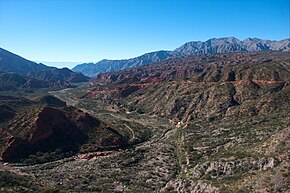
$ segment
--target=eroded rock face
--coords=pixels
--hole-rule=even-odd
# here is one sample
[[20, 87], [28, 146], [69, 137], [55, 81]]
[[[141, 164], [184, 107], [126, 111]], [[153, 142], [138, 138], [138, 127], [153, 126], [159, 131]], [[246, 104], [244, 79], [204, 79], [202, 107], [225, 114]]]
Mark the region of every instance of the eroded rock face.
[[[176, 123], [180, 122], [185, 125], [198, 118], [204, 117], [211, 118], [220, 117], [224, 115], [231, 117], [245, 116], [270, 113], [279, 107], [279, 95], [286, 96], [289, 89], [289, 63], [290, 59], [289, 54], [276, 52], [259, 52], [255, 53], [245, 53], [223, 54], [214, 55], [203, 57], [193, 57], [193, 56], [174, 58], [160, 62], [159, 64], [110, 73], [101, 74], [96, 77], [94, 81], [105, 85], [99, 85], [89, 91], [84, 97], [92, 97], [97, 99], [126, 98], [132, 108], [136, 108], [146, 112], [170, 118]], [[266, 97], [273, 94], [278, 93], [271, 99]]]
[[92, 153], [80, 154], [77, 156], [79, 159], [89, 160], [91, 159], [95, 159], [93, 160], [100, 158], [98, 157], [107, 156], [113, 153], [109, 151], [105, 151], [103, 152], [96, 152]]
[[[250, 68], [243, 73], [233, 71], [230, 69], [221, 73], [222, 68], [236, 66], [241, 64], [251, 66], [256, 64], [260, 64], [274, 62], [279, 62], [284, 63], [283, 61], [289, 59], [289, 55], [287, 53], [273, 52], [256, 52], [252, 53], [242, 53], [220, 54], [205, 56], [188, 56], [172, 58], [160, 62], [153, 65], [146, 66], [122, 70], [115, 72], [105, 73], [97, 75], [92, 82], [109, 84], [112, 83], [124, 84], [125, 83], [130, 84], [146, 82], [150, 83], [155, 79], [161, 81], [192, 78], [197, 75], [196, 81], [203, 81], [212, 82], [223, 81], [246, 80], [245, 75], [250, 79], [273, 80], [273, 79], [277, 81], [276, 75], [268, 76], [267, 71], [263, 71], [262, 73], [254, 73], [255, 77]], [[212, 68], [212, 74], [206, 73]]]
[[[26, 147], [34, 156], [34, 151], [48, 152], [53, 149], [62, 147], [76, 149], [78, 158], [29, 167], [23, 167], [22, 171], [33, 175], [36, 182], [68, 191], [145, 192], [237, 192], [241, 191], [252, 192], [287, 192], [289, 163], [288, 159], [289, 139], [289, 100], [290, 96], [289, 77], [289, 53], [270, 53], [253, 53], [209, 56], [190, 59], [192, 57], [173, 59], [157, 68], [143, 70], [137, 69], [128, 74], [122, 72], [111, 74], [109, 84], [101, 84], [89, 90], [87, 94], [81, 98], [78, 104], [90, 112], [105, 117], [107, 122], [116, 126], [112, 127], [78, 109], [64, 105], [53, 98], [45, 101], [23, 112], [19, 111], [3, 129], [8, 133], [1, 135], [7, 150], [5, 155], [13, 155], [15, 148]], [[136, 144], [133, 148], [129, 148], [124, 151], [110, 151], [126, 146], [126, 140], [114, 128], [120, 125], [127, 127], [121, 133], [128, 132], [131, 144]], [[66, 98], [70, 102], [79, 96], [79, 92], [72, 91], [60, 91], [58, 96]], [[199, 67], [194, 71], [183, 71], [182, 65], [192, 68]], [[142, 113], [130, 107], [143, 108]], [[15, 139], [20, 139], [25, 142], [19, 145]], [[101, 109], [96, 109], [97, 104], [103, 105]], [[141, 143], [132, 143], [142, 138]]]
[[[222, 68], [213, 68], [207, 69], [202, 72], [192, 76], [191, 78], [183, 80], [176, 79], [172, 81], [162, 81], [155, 86], [150, 86], [139, 92], [138, 91], [129, 96], [128, 100], [132, 106], [143, 109], [148, 112], [168, 117], [179, 122], [187, 123], [194, 119], [204, 117], [216, 117], [225, 115], [235, 117], [262, 114], [266, 114], [280, 107], [278, 100], [283, 102], [283, 99], [279, 99], [279, 95], [284, 96], [289, 95], [289, 62], [274, 62], [272, 61], [263, 63], [263, 58], [262, 63], [252, 64], [243, 64]], [[267, 98], [274, 93], [277, 93], [273, 97]]]
[[[6, 151], [9, 151], [11, 148], [13, 151], [14, 147], [14, 144], [15, 138], [8, 132], [3, 129], [0, 128], [0, 135], [1, 149], [0, 147], [1, 152], [2, 152], [6, 149]], [[9, 156], [8, 156], [4, 153], [2, 153], [2, 155], [0, 156], [0, 160], [6, 159], [8, 158], [9, 160]]]
[[[75, 135], [79, 135], [78, 130], [76, 130], [76, 131], [69, 129], [74, 127], [74, 126], [66, 116], [64, 112], [60, 111], [60, 110], [49, 107], [44, 107], [38, 115], [36, 119], [34, 132], [30, 135], [28, 142], [32, 145], [39, 143], [39, 142], [48, 138], [54, 133], [61, 132], [67, 132], [67, 137], [66, 141], [63, 137], [64, 142], [68, 142], [69, 141], [69, 137]], [[76, 132], [76, 134], [73, 133]], [[81, 139], [81, 134], [80, 137]]]
[[[24, 158], [39, 151], [44, 152], [54, 151], [56, 149], [63, 149], [66, 151], [93, 151], [117, 148], [121, 148], [127, 145], [126, 140], [116, 131], [100, 121], [101, 120], [96, 119], [76, 108], [66, 106], [65, 103], [58, 101], [60, 100], [49, 97], [49, 101], [54, 101], [53, 106], [45, 106], [39, 109], [34, 109], [35, 113], [29, 114], [25, 113], [25, 117], [16, 117], [12, 119], [13, 123], [9, 128], [0, 130], [0, 138], [3, 145], [1, 149], [1, 159], [5, 161], [16, 161], [22, 158]], [[86, 144], [83, 148], [82, 146]]]
[[[95, 80], [99, 85], [94, 89], [90, 90], [88, 95], [84, 96], [86, 100], [94, 98], [96, 101], [106, 99], [116, 99], [116, 107], [121, 100], [124, 109], [129, 111], [130, 116], [135, 115], [134, 108], [144, 110], [142, 115], [149, 115], [153, 117], [163, 117], [171, 123], [175, 129], [163, 135], [159, 142], [163, 140], [164, 145], [146, 142], [143, 147], [148, 149], [142, 158], [132, 165], [137, 172], [137, 179], [115, 189], [124, 191], [145, 189], [149, 191], [178, 192], [237, 192], [241, 190], [248, 192], [256, 191], [275, 192], [284, 192], [287, 188], [287, 149], [289, 145], [289, 97], [290, 57], [289, 53], [263, 52], [259, 53], [243, 53], [212, 55], [204, 57], [187, 57], [173, 58], [155, 65], [111, 73], [99, 74]], [[126, 96], [120, 96], [120, 89], [141, 84], [146, 85]], [[115, 167], [112, 173], [116, 171], [123, 174], [129, 171], [129, 167]], [[107, 186], [114, 188], [115, 182], [124, 182], [118, 178]], [[168, 146], [174, 144], [174, 154]], [[120, 160], [124, 159], [120, 153]], [[161, 146], [165, 149], [163, 153]]]
[[248, 158], [246, 159], [231, 161], [227, 161], [223, 160], [214, 162], [206, 162], [202, 164], [197, 164], [193, 169], [192, 173], [192, 177], [197, 178], [201, 178], [206, 176], [210, 176], [212, 178], [221, 178], [223, 177], [232, 175], [242, 170], [245, 172], [247, 171], [262, 170], [266, 170], [270, 168], [272, 168], [276, 165], [277, 165], [278, 161], [273, 158], [261, 158], [257, 160], [256, 160], [252, 158]]

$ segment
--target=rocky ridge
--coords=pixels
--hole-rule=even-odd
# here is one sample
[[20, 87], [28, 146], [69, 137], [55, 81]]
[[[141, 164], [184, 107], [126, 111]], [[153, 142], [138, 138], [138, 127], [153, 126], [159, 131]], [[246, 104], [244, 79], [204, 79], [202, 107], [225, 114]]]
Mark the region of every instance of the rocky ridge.
[[[27, 105], [24, 109], [23, 106], [14, 114], [10, 116], [6, 116], [5, 122], [2, 122], [1, 137], [1, 141], [3, 145], [1, 149], [1, 160], [6, 161], [19, 161], [20, 159], [24, 159], [38, 152], [47, 153], [61, 150], [63, 154], [70, 151], [78, 152], [76, 151], [95, 151], [107, 149], [121, 148], [127, 145], [126, 139], [113, 129], [99, 120], [80, 110], [73, 107], [68, 106], [63, 102], [58, 99], [51, 96], [47, 96], [40, 99], [41, 103], [31, 101], [27, 101]], [[17, 103], [24, 99], [12, 98]], [[12, 103], [3, 101], [1, 102], [8, 106]], [[16, 110], [16, 109], [11, 106], [12, 112]]]
[[36, 89], [46, 88], [55, 89], [66, 88], [73, 87], [73, 85], [66, 81], [62, 81], [58, 80], [56, 81], [52, 81], [40, 80], [19, 75], [15, 73], [4, 72], [0, 72], [0, 91], [8, 91]]
[[91, 78], [84, 76], [84, 75], [80, 73], [76, 73], [72, 71], [67, 68], [63, 68], [61, 69], [55, 69], [47, 71], [29, 72], [27, 75], [27, 77], [32, 78], [39, 80], [46, 81], [62, 81], [72, 83], [86, 82]]
[[[152, 65], [100, 75], [88, 85], [84, 87], [51, 92], [55, 96], [62, 100], [49, 96], [35, 101], [40, 105], [33, 114], [31, 110], [28, 117], [42, 117], [41, 123], [60, 121], [64, 126], [75, 123], [78, 115], [83, 116], [86, 111], [88, 117], [98, 117], [104, 124], [116, 129], [121, 136], [130, 144], [130, 148], [119, 150], [106, 150], [102, 152], [85, 152], [98, 148], [90, 143], [80, 146], [79, 155], [43, 164], [15, 167], [11, 166], [11, 171], [20, 175], [27, 175], [35, 186], [50, 187], [54, 190], [77, 192], [288, 192], [288, 187], [290, 131], [289, 112], [289, 85], [290, 63], [289, 52], [267, 52], [218, 54], [206, 56], [184, 56], [168, 59]], [[0, 125], [5, 131], [9, 128], [24, 139], [29, 139], [29, 135], [18, 130], [19, 125], [25, 126], [24, 120], [31, 120], [25, 117], [28, 113], [16, 114], [8, 120], [16, 120], [10, 126]], [[3, 133], [4, 145], [14, 133]], [[15, 99], [11, 98], [10, 105], [11, 109], [19, 108]], [[47, 110], [55, 112], [46, 115]], [[95, 122], [86, 119], [85, 123]], [[43, 157], [39, 152], [36, 156]], [[79, 114], [77, 109], [82, 109]], [[41, 116], [39, 112], [45, 113]], [[81, 131], [82, 126], [78, 125]]]
[[72, 70], [76, 72], [81, 72], [86, 75], [92, 77], [97, 75], [101, 73], [112, 72], [125, 69], [132, 68], [145, 65], [149, 65], [169, 58], [177, 56], [198, 55], [204, 55], [221, 53], [236, 52], [244, 52], [267, 51], [280, 51], [285, 52], [290, 51], [290, 40], [286, 39], [279, 41], [264, 40], [256, 38], [248, 38], [242, 41], [234, 37], [226, 37], [224, 38], [213, 38], [206, 41], [205, 42], [199, 41], [188, 42], [172, 51], [158, 51], [145, 54], [135, 58], [120, 60], [102, 60], [96, 63], [90, 63], [80, 64], [73, 68]]
[[1, 48], [0, 49], [0, 91], [5, 91], [21, 89], [35, 89], [46, 88], [55, 89], [71, 87], [75, 83], [87, 82], [90, 78], [80, 73], [73, 72], [67, 68], [59, 69], [54, 67], [50, 67], [40, 63], [40, 64], [35, 63], [10, 52]]

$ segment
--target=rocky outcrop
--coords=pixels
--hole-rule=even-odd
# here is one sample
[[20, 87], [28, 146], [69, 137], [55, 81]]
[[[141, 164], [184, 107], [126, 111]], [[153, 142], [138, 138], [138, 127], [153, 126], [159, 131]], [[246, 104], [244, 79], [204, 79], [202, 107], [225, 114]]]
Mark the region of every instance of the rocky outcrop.
[[[11, 146], [12, 142], [13, 144], [14, 139], [13, 135], [1, 128], [0, 129], [0, 135], [1, 149], [0, 147], [1, 152], [5, 150], [4, 149], [10, 146]], [[3, 153], [0, 157], [0, 160], [3, 160]]]
[[267, 114], [281, 108], [280, 104], [288, 105], [283, 101], [289, 91], [289, 86], [284, 87], [282, 91], [278, 93], [274, 100], [260, 98], [254, 99], [259, 96], [268, 95], [280, 91], [286, 83], [279, 83], [260, 86], [256, 84], [248, 83], [240, 83], [236, 84], [230, 83], [210, 83], [178, 82], [171, 82], [173, 83], [160, 84], [152, 90], [147, 87], [148, 91], [143, 91], [144, 95], [138, 95], [138, 91], [135, 95], [130, 95], [129, 101], [132, 106], [143, 109], [146, 111], [173, 119], [177, 122], [181, 121], [185, 123], [190, 122], [194, 119], [205, 117], [217, 117], [225, 115], [231, 117], [247, 116], [261, 114]]
[[80, 154], [77, 156], [77, 158], [87, 160], [94, 159], [92, 160], [98, 159], [98, 158], [103, 156], [107, 156], [113, 153], [110, 151], [104, 151], [102, 152], [96, 152], [92, 153]]
[[[97, 75], [92, 82], [97, 83], [109, 84], [112, 83], [123, 84], [151, 82], [154, 80], [164, 81], [182, 79], [182, 80], [197, 77], [196, 81], [203, 81], [212, 82], [223, 81], [246, 80], [246, 77], [241, 77], [238, 72], [224, 71], [226, 72], [221, 73], [222, 68], [240, 65], [241, 64], [248, 64], [248, 69], [252, 63], [252, 65], [265, 63], [278, 62], [285, 60], [289, 60], [289, 54], [276, 52], [256, 52], [252, 53], [244, 53], [224, 54], [220, 54], [208, 56], [190, 56], [173, 58], [159, 62], [154, 65], [146, 66], [119, 71], [117, 72], [105, 73]], [[271, 74], [265, 74], [261, 77], [251, 77], [253, 73], [250, 69], [242, 73], [241, 75], [246, 75], [249, 79], [276, 80], [274, 74], [269, 77], [267, 76]], [[208, 73], [211, 69], [212, 73]], [[281, 73], [285, 72], [279, 71]], [[262, 74], [258, 75], [262, 76]]]
[[42, 98], [40, 101], [48, 103], [41, 108], [35, 106], [27, 107], [30, 110], [36, 111], [33, 113], [26, 113], [22, 116], [16, 116], [10, 121], [14, 124], [8, 124], [6, 129], [0, 129], [1, 133], [0, 140], [3, 145], [0, 152], [1, 158], [4, 161], [16, 161], [25, 158], [38, 152], [50, 152], [59, 149], [66, 151], [75, 151], [73, 152], [83, 151], [87, 152], [92, 151], [121, 148], [127, 145], [126, 139], [115, 130], [99, 120], [80, 110], [73, 107], [69, 107], [63, 102], [58, 99], [51, 96], [47, 96]]
[[279, 161], [277, 159], [271, 158], [260, 158], [256, 160], [252, 158], [247, 158], [247, 159], [231, 161], [224, 161], [209, 162], [205, 162], [202, 164], [197, 164], [193, 169], [191, 173], [192, 177], [198, 179], [202, 178], [206, 178], [208, 176], [211, 178], [221, 178], [227, 176], [233, 175], [241, 171], [246, 172], [250, 170], [252, 171], [257, 170], [265, 170], [270, 169], [277, 165]]
[[[117, 72], [102, 74], [98, 75], [95, 80], [96, 84], [103, 83], [94, 89], [89, 90], [85, 97], [110, 98], [121, 98], [125, 96], [131, 107], [143, 110], [155, 114], [167, 117], [173, 120], [177, 123], [181, 121], [184, 125], [195, 119], [203, 117], [211, 118], [223, 116], [225, 115], [229, 117], [245, 116], [270, 113], [280, 108], [279, 101], [284, 101], [280, 96], [287, 96], [289, 87], [289, 64], [290, 58], [288, 53], [272, 52], [258, 52], [256, 53], [247, 53], [221, 54], [213, 56], [203, 57], [181, 57], [162, 62], [158, 65], [136, 68]], [[130, 93], [123, 95], [119, 94], [129, 88]], [[266, 97], [276, 92], [272, 99]]]

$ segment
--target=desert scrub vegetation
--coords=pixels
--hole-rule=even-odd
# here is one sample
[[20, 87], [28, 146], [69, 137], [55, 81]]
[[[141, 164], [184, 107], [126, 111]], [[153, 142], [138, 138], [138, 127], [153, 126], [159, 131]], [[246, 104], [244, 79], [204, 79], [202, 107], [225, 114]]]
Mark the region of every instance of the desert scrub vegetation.
[[46, 187], [40, 186], [39, 185], [35, 183], [33, 178], [27, 175], [20, 175], [6, 171], [0, 171], [0, 192], [3, 193], [13, 192], [30, 193], [34, 192], [37, 193], [37, 192], [42, 193], [62, 193], [66, 192], [61, 190], [50, 187]]

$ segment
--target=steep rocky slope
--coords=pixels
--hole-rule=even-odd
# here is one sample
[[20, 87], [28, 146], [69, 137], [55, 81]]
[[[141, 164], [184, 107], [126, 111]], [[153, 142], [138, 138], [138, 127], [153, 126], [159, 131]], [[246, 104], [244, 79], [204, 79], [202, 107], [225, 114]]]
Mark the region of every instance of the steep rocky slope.
[[49, 67], [43, 64], [38, 64], [34, 62], [28, 60], [8, 51], [1, 48], [0, 49], [0, 71], [9, 72], [13, 72], [18, 74], [25, 75], [30, 72], [42, 71], [46, 70], [50, 70], [54, 69], [53, 67]]
[[[84, 99], [92, 98], [110, 103], [122, 108], [126, 108], [132, 117], [135, 113], [147, 114], [168, 120], [174, 129], [167, 131], [156, 141], [136, 147], [132, 152], [136, 161], [132, 165], [135, 171], [123, 166], [127, 161], [124, 154], [113, 158], [109, 161], [116, 159], [122, 163], [114, 168], [127, 174], [113, 179], [121, 183], [119, 188], [125, 191], [198, 192], [235, 192], [239, 191], [254, 192], [264, 191], [269, 192], [287, 192], [287, 175], [289, 167], [287, 150], [290, 144], [289, 94], [290, 60], [289, 53], [269, 52], [259, 52], [255, 53], [245, 53], [225, 54], [203, 57], [182, 57], [168, 60], [150, 67], [144, 67], [97, 76], [96, 83], [105, 83], [94, 88], [84, 95]], [[136, 90], [126, 95], [121, 94], [127, 87], [138, 86]], [[116, 191], [117, 187], [108, 182], [106, 186], [108, 191]], [[101, 163], [93, 163], [94, 167], [100, 167]], [[128, 175], [128, 169], [132, 174]], [[96, 178], [100, 180], [97, 173]]]
[[80, 73], [76, 73], [72, 71], [67, 68], [59, 69], [54, 67], [50, 67], [43, 64], [38, 64], [34, 62], [25, 59], [4, 49], [0, 48], [0, 75], [1, 73], [0, 81], [1, 87], [15, 87], [38, 88], [45, 88], [52, 87], [57, 88], [62, 88], [71, 83], [87, 82], [90, 78]]
[[107, 72], [111, 72], [129, 68], [140, 66], [144, 65], [149, 64], [163, 60], [172, 56], [172, 53], [169, 51], [158, 51], [156, 52], [147, 53], [145, 54], [135, 58], [120, 60], [102, 60], [96, 63], [88, 63], [80, 64], [76, 66], [72, 69], [74, 72], [80, 72], [90, 77], [94, 77], [96, 75], [100, 73]]
[[[125, 138], [116, 131], [96, 118], [94, 118], [78, 109], [67, 105], [65, 103], [54, 97], [47, 96], [35, 102], [20, 98], [2, 97], [1, 100], [2, 106], [6, 106], [6, 109], [2, 110], [2, 114], [5, 114], [5, 121], [1, 120], [1, 128], [0, 132], [1, 144], [0, 158], [4, 161], [18, 161], [25, 158], [27, 162], [42, 162], [46, 159], [51, 160], [77, 152], [97, 151], [124, 147], [127, 143]], [[20, 107], [15, 107], [13, 103], [18, 104], [25, 103]], [[32, 156], [37, 153], [36, 157]]]
[[81, 72], [86, 75], [92, 77], [100, 73], [111, 72], [126, 69], [153, 63], [172, 57], [177, 56], [198, 55], [215, 54], [219, 53], [238, 52], [249, 52], [273, 50], [276, 51], [290, 51], [290, 40], [286, 39], [279, 41], [264, 40], [256, 38], [248, 38], [242, 41], [236, 38], [232, 37], [228, 37], [224, 38], [213, 38], [208, 40], [204, 42], [200, 41], [195, 41], [186, 43], [178, 48], [172, 51], [159, 51], [145, 54], [141, 56], [130, 59], [124, 60], [103, 60], [99, 62], [95, 63], [83, 64], [78, 65], [74, 68], [72, 70], [76, 72]]
[[[29, 101], [23, 99], [24, 107], [30, 108], [30, 102], [39, 104], [39, 108], [35, 108], [35, 113], [24, 111], [24, 115], [16, 113], [10, 114], [6, 112], [18, 112], [19, 104], [17, 99], [10, 98], [9, 107], [3, 106], [3, 112], [8, 114], [4, 126], [0, 126], [3, 130], [1, 136], [2, 144], [8, 143], [13, 131], [27, 141], [26, 133], [16, 128], [27, 128], [23, 120], [28, 120], [33, 125], [37, 125], [34, 120], [19, 117], [26, 115], [36, 118], [44, 126], [55, 121], [63, 123], [65, 129], [67, 124], [75, 123], [76, 107], [101, 120], [105, 124], [117, 129], [120, 134], [131, 147], [120, 150], [84, 153], [92, 145], [79, 145], [81, 153], [77, 156], [37, 165], [16, 166], [7, 165], [4, 170], [21, 177], [26, 174], [35, 188], [43, 186], [57, 190], [75, 192], [287, 192], [289, 188], [289, 169], [290, 123], [289, 115], [290, 109], [289, 97], [290, 57], [288, 52], [267, 52], [218, 54], [206, 56], [184, 56], [169, 59], [156, 64], [112, 73], [100, 74], [89, 86], [52, 92], [56, 97], [75, 107], [68, 107], [61, 101], [52, 96]], [[44, 162], [46, 155], [40, 152], [28, 159], [40, 157]], [[63, 151], [57, 150], [47, 154], [55, 156]], [[27, 188], [24, 183], [15, 187]], [[5, 187], [4, 191], [10, 189]]]
[[286, 39], [279, 41], [264, 40], [256, 38], [248, 38], [242, 41], [234, 37], [229, 37], [225, 38], [213, 38], [208, 40], [204, 42], [198, 41], [189, 42], [174, 50], [176, 55], [190, 55], [213, 54], [219, 53], [236, 52], [244, 52], [265, 51], [269, 50], [282, 51], [289, 51], [290, 41], [289, 39]]
[[52, 81], [40, 80], [32, 78], [28, 78], [24, 76], [19, 75], [15, 73], [4, 72], [0, 72], [0, 91], [19, 90], [32, 89], [51, 88], [56, 89], [72, 87], [72, 86], [69, 82], [63, 81], [57, 80], [59, 81]]
[[47, 71], [45, 71], [31, 72], [27, 74], [28, 77], [40, 80], [47, 81], [63, 81], [73, 83], [83, 82], [87, 82], [89, 79], [89, 77], [87, 77], [80, 73], [76, 73], [72, 71], [67, 68], [64, 68], [60, 69], [55, 69]]
[[153, 65], [149, 65], [135, 68], [128, 69], [115, 72], [105, 73], [100, 74], [95, 77], [93, 82], [106, 83], [106, 84], [111, 83], [121, 84], [126, 83], [131, 83], [150, 82], [155, 80], [164, 81], [178, 79], [185, 79], [194, 77], [202, 72], [206, 69], [215, 68], [219, 69], [223, 67], [239, 65], [240, 64], [252, 64], [263, 63], [273, 61], [281, 61], [286, 60], [290, 57], [288, 53], [273, 52], [269, 51], [267, 52], [262, 52], [226, 54], [218, 54], [206, 56], [190, 56], [176, 57], [161, 61]]
[[[185, 123], [189, 122], [193, 119], [204, 117], [214, 117], [234, 114], [237, 116], [243, 114], [251, 114], [268, 113], [282, 104], [280, 100], [282, 96], [286, 97], [289, 93], [287, 89], [289, 85], [290, 60], [283, 62], [270, 61], [260, 64], [242, 64], [235, 66], [225, 68], [213, 68], [207, 69], [187, 80], [175, 80], [171, 82], [159, 84], [146, 90], [142, 90], [133, 94], [129, 100], [134, 107], [145, 109], [150, 112], [174, 118]], [[267, 97], [277, 92], [277, 97], [272, 96], [269, 100]]]

